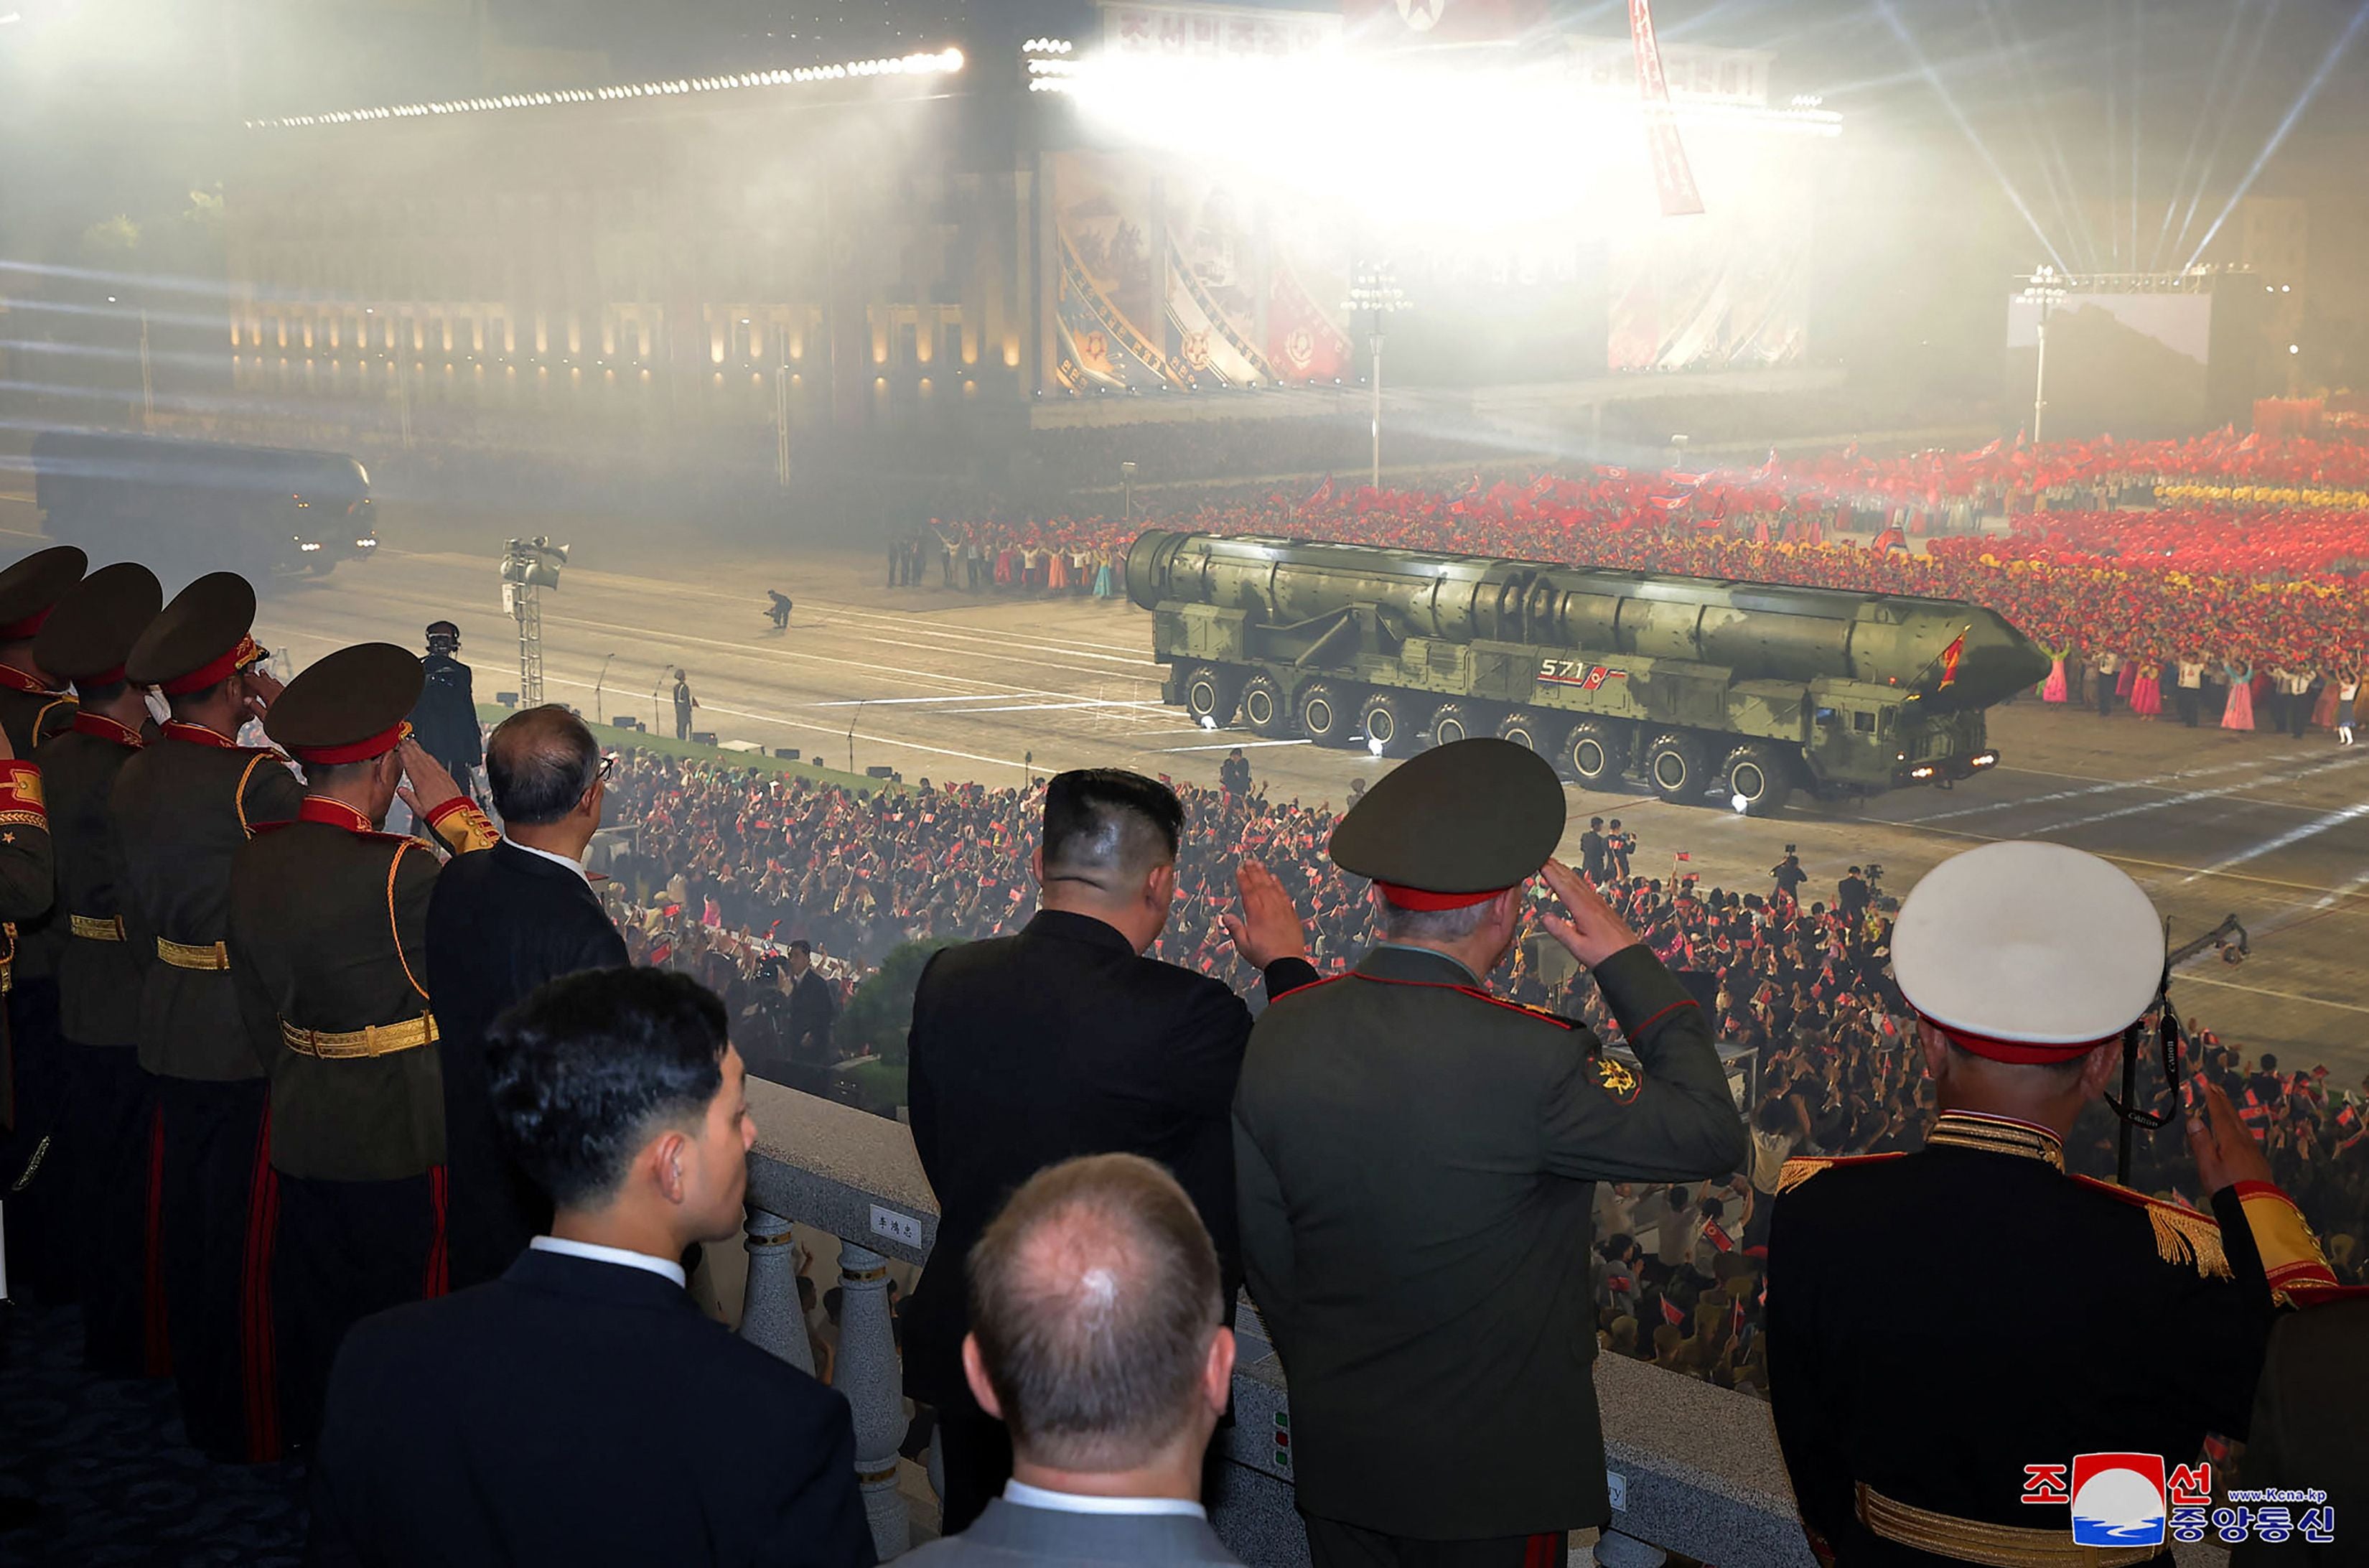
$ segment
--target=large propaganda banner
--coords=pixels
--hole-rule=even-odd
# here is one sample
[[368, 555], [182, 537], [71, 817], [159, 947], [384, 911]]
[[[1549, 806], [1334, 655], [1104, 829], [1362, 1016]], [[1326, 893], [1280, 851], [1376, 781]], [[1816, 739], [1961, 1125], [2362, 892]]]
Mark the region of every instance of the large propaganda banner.
[[1052, 217], [1047, 283], [1055, 349], [1048, 389], [1079, 392], [1169, 389], [1184, 392], [1326, 380], [1354, 373], [1354, 352], [1339, 310], [1347, 286], [1345, 256], [1328, 229], [1202, 170], [1133, 152], [1060, 152], [1045, 157]]
[[1791, 182], [1771, 179], [1757, 188], [1724, 191], [1703, 213], [1628, 225], [1614, 234], [1608, 246], [1608, 361], [1611, 370], [1744, 369], [1797, 361], [1806, 349], [1811, 249], [1810, 218], [1805, 204], [1779, 196]]

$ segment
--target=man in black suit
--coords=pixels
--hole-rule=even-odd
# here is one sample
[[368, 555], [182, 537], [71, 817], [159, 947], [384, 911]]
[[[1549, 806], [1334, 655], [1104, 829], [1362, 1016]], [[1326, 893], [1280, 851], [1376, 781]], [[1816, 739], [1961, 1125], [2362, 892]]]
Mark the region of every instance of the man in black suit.
[[498, 1014], [550, 979], [581, 970], [623, 967], [629, 961], [624, 944], [589, 885], [581, 860], [602, 818], [604, 762], [589, 729], [562, 706], [543, 706], [520, 712], [495, 729], [486, 753], [489, 782], [507, 837], [489, 853], [453, 859], [436, 881], [428, 914], [428, 980], [438, 1023], [446, 1130], [447, 1224], [451, 1284], [456, 1289], [498, 1277], [550, 1219], [550, 1203], [499, 1149], [487, 1094], [483, 1040]]
[[506, 1146], [556, 1204], [553, 1226], [497, 1282], [367, 1318], [350, 1330], [337, 1360], [312, 1475], [313, 1529], [306, 1558], [318, 1568], [513, 1563], [870, 1566], [876, 1557], [857, 1488], [851, 1415], [845, 1398], [707, 1319], [687, 1296], [678, 1258], [688, 1246], [738, 1232], [755, 1131], [721, 1001], [686, 977], [645, 969], [609, 969], [555, 980], [506, 1014], [486, 1041], [491, 1090]]
[[1604, 820], [1601, 817], [1592, 817], [1587, 830], [1582, 834], [1580, 841], [1583, 873], [1591, 882], [1601, 883], [1608, 879], [1610, 873], [1609, 846], [1603, 831]]
[[978, 1313], [963, 1352], [967, 1382], [982, 1407], [1000, 1415], [1014, 1437], [1013, 1478], [969, 1529], [922, 1548], [911, 1560], [923, 1568], [989, 1568], [1015, 1563], [1238, 1564], [1210, 1528], [1201, 1497], [1205, 1451], [1229, 1401], [1235, 1351], [1215, 1252], [1186, 1196], [1166, 1171], [1136, 1155], [1084, 1156], [1037, 1173], [1015, 1194], [970, 1255], [967, 1273]]
[[812, 967], [810, 944], [802, 939], [790, 942], [783, 975], [788, 1001], [787, 1050], [793, 1061], [815, 1065], [828, 1065], [833, 1059], [830, 1032], [839, 1008], [831, 984]]
[[[949, 948], [933, 956], [919, 982], [909, 1044], [909, 1097], [915, 1146], [942, 1207], [933, 1265], [902, 1314], [907, 1393], [939, 1409], [945, 1533], [965, 1528], [1012, 1473], [1005, 1427], [976, 1403], [962, 1372], [960, 1346], [970, 1324], [962, 1263], [1007, 1197], [1039, 1169], [1082, 1154], [1131, 1151], [1173, 1170], [1215, 1241], [1229, 1303], [1241, 1281], [1229, 1113], [1252, 1021], [1246, 1005], [1219, 980], [1143, 956], [1165, 926], [1173, 895], [1184, 807], [1165, 784], [1116, 769], [1058, 774], [1047, 789], [1042, 842], [1031, 864], [1041, 889], [1039, 912], [1015, 935]], [[1273, 873], [1248, 862], [1239, 871], [1243, 910], [1223, 919], [1238, 953], [1264, 969], [1270, 998], [1314, 980], [1298, 916]]]

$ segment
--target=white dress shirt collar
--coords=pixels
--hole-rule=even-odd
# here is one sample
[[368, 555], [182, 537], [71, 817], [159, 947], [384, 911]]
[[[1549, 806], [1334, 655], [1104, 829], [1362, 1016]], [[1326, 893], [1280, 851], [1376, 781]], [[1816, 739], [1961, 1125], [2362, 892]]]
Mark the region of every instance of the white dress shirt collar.
[[538, 848], [513, 839], [504, 839], [505, 842], [518, 850], [566, 867], [589, 885], [589, 876], [583, 864], [578, 860]]
[[529, 1245], [533, 1250], [642, 1270], [666, 1277], [679, 1287], [686, 1286], [686, 1276], [679, 1262], [628, 1250], [546, 1235], [533, 1237]]
[[1115, 1497], [1072, 1494], [1034, 1487], [1015, 1480], [1007, 1480], [1002, 1495], [1005, 1501], [1018, 1505], [1075, 1514], [1154, 1516], [1186, 1516], [1207, 1519], [1206, 1509], [1200, 1502], [1187, 1499], [1151, 1497]]

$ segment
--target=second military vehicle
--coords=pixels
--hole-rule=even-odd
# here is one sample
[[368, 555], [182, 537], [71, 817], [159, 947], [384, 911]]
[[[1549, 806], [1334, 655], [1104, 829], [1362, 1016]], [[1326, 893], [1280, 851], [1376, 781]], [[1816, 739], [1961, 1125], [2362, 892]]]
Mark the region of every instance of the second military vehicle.
[[224, 567], [260, 579], [280, 569], [327, 573], [338, 560], [369, 557], [379, 546], [368, 474], [355, 458], [339, 452], [239, 446], [118, 432], [52, 430], [36, 436], [32, 448], [37, 498], [52, 539], [85, 546], [96, 559], [132, 558], [148, 562], [168, 577]]
[[1230, 537], [1153, 531], [1136, 540], [1126, 562], [1130, 600], [1155, 613], [1155, 658], [1170, 668], [1162, 695], [1209, 728], [1242, 722], [1258, 734], [1402, 755], [1417, 744], [1493, 734], [1550, 754], [1580, 785], [1605, 790], [1633, 775], [1669, 801], [1721, 802], [1752, 815], [1777, 811], [1798, 787], [1830, 799], [1963, 778], [1997, 762], [1985, 735], [1985, 709], [2046, 675], [2048, 659], [1998, 613], [1969, 602], [1612, 570], [1258, 536]]

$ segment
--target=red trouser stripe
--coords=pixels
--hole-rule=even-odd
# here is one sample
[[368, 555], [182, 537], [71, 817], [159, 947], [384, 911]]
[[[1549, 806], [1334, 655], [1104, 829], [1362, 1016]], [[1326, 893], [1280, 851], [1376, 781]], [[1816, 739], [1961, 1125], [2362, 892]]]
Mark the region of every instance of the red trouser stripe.
[[163, 1258], [164, 1118], [160, 1104], [152, 1110], [144, 1211], [143, 1302], [143, 1366], [149, 1377], [167, 1377], [172, 1371], [169, 1324]]
[[448, 1193], [446, 1166], [440, 1164], [430, 1167], [429, 1175], [433, 1219], [433, 1228], [423, 1283], [422, 1299], [439, 1298], [449, 1292], [449, 1268], [447, 1230]]
[[1538, 1534], [1528, 1538], [1524, 1553], [1524, 1568], [1561, 1568], [1566, 1557], [1566, 1537], [1555, 1534]]
[[271, 1280], [277, 1225], [278, 1175], [269, 1160], [269, 1109], [267, 1104], [261, 1120], [250, 1185], [248, 1217], [244, 1246], [240, 1317], [248, 1461], [268, 1463], [280, 1458], [280, 1444]]

